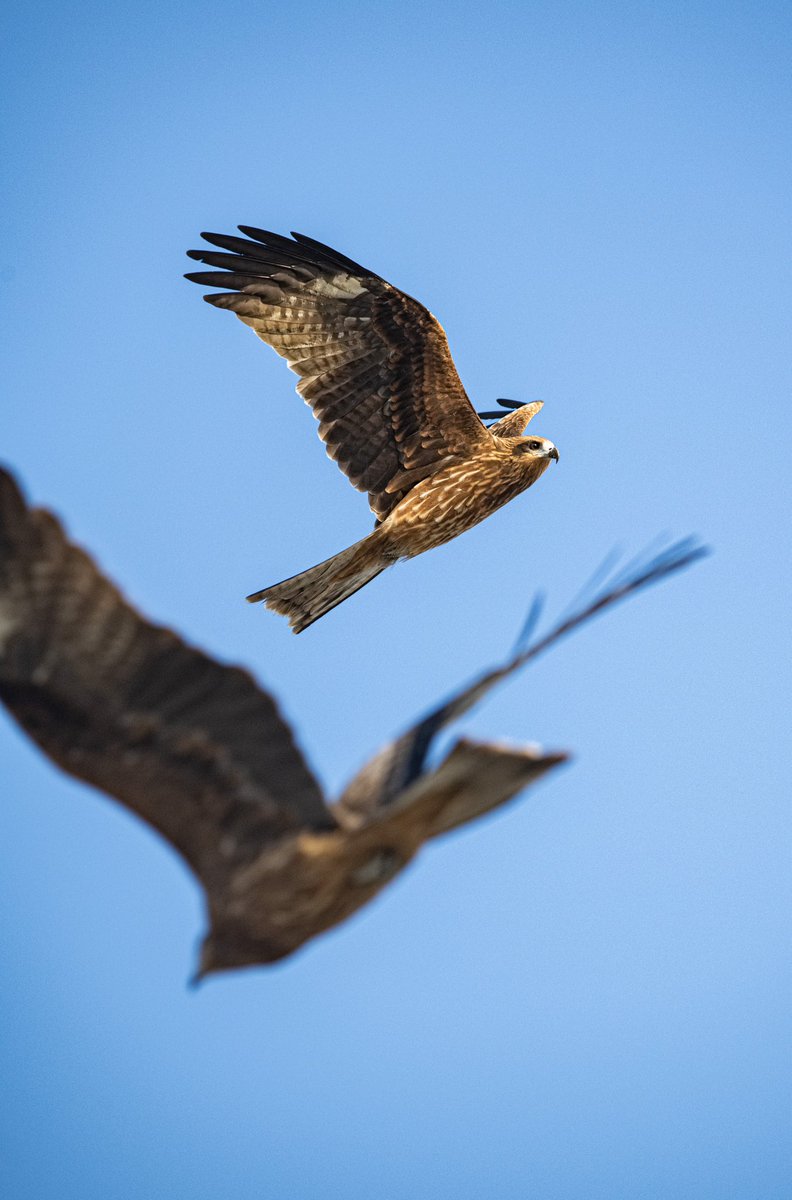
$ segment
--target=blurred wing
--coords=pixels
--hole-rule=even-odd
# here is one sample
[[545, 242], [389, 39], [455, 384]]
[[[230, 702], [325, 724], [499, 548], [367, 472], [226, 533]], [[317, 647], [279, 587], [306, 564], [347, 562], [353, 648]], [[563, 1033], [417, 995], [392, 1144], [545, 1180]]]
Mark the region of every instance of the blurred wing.
[[[487, 672], [454, 694], [401, 736], [383, 748], [350, 783], [335, 808], [340, 823], [353, 827], [372, 819], [378, 809], [403, 801], [402, 794], [420, 779], [432, 777], [427, 772], [427, 760], [431, 746], [441, 731], [476, 705], [494, 688], [577, 628], [630, 595], [692, 564], [709, 552], [693, 539], [685, 539], [646, 560], [646, 556], [640, 556], [619, 573], [600, 585], [587, 603], [559, 622], [548, 634], [526, 646], [521, 638], [522, 647], [503, 665]], [[479, 806], [482, 812], [488, 809], [487, 785], [485, 780], [479, 791]], [[540, 614], [535, 604], [530, 619], [532, 628]], [[548, 766], [564, 759], [564, 755], [550, 755]], [[494, 756], [501, 752], [499, 747], [491, 746]]]
[[123, 598], [84, 552], [68, 541], [58, 521], [47, 511], [29, 509], [10, 475], [0, 469], [0, 697], [21, 726], [62, 769], [110, 794], [163, 834], [206, 882], [232, 863], [261, 850], [262, 841], [299, 827], [327, 828], [335, 826], [320, 791], [273, 700], [244, 670], [219, 664], [169, 630], [146, 622]]
[[482, 816], [516, 797], [526, 788], [533, 785], [549, 771], [567, 761], [568, 757], [564, 752], [545, 753], [530, 747], [513, 747], [461, 739], [454, 747], [441, 766], [429, 776], [430, 785], [435, 794], [440, 794], [441, 800], [429, 832], [430, 837], [439, 836]]
[[230, 290], [204, 297], [210, 304], [231, 310], [284, 358], [300, 378], [297, 390], [313, 410], [329, 454], [358, 490], [368, 492], [371, 509], [382, 520], [412, 486], [455, 458], [468, 456], [474, 447], [491, 439], [468, 399], [457, 374], [442, 327], [426, 308], [370, 271], [311, 238], [296, 234], [291, 239], [242, 225], [249, 239], [206, 233], [201, 236], [224, 251], [188, 251], [191, 258], [221, 270], [187, 274], [192, 282]]
[[420, 831], [421, 840], [439, 836], [487, 814], [511, 800], [554, 768], [566, 762], [568, 756], [562, 752], [544, 753], [537, 748], [511, 746], [460, 739], [437, 769], [421, 775], [384, 808], [377, 809], [365, 823], [365, 828], [384, 832], [405, 827]]

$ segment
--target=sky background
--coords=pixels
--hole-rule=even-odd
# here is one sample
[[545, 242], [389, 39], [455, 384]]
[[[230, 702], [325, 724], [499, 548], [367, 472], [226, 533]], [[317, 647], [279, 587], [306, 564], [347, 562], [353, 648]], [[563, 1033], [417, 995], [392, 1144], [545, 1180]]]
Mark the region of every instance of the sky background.
[[[778, 3], [250, 4], [17, 4], [3, 19], [2, 454], [37, 501], [53, 506], [139, 606], [223, 659], [247, 663], [278, 696], [331, 795], [384, 740], [509, 648], [538, 586], [557, 613], [615, 543], [635, 552], [660, 532], [702, 534], [715, 556], [566, 642], [465, 720], [466, 731], [572, 750], [575, 761], [506, 812], [435, 845], [367, 910], [279, 967], [232, 974], [187, 990], [202, 922], [200, 892], [169, 848], [128, 814], [55, 771], [8, 720], [2, 720], [2, 969], [5, 1189], [12, 1200], [258, 1200], [262, 1197], [499, 1200], [773, 1200], [790, 1196], [789, 693], [788, 463], [790, 438], [790, 6]], [[334, 245], [424, 301], [444, 323], [463, 382], [480, 408], [502, 395], [546, 402], [532, 429], [556, 442], [562, 458], [534, 489], [465, 537], [383, 576], [298, 639], [280, 618], [244, 604], [243, 595], [340, 550], [371, 527], [366, 505], [326, 458], [285, 364], [181, 277], [201, 229], [231, 232], [238, 222], [307, 233]]]

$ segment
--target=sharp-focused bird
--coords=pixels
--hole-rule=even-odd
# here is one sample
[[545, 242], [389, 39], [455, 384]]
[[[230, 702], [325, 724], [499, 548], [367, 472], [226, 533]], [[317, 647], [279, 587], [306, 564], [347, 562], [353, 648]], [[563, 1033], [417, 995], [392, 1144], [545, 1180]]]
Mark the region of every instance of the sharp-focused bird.
[[591, 616], [630, 593], [693, 561], [703, 552], [690, 542], [678, 544], [644, 565], [634, 564], [542, 639], [528, 643], [535, 620], [511, 659], [458, 692], [381, 750], [352, 780], [336, 804], [328, 805], [273, 698], [243, 669], [218, 663], [168, 629], [149, 623], [131, 607], [86, 553], [69, 541], [51, 512], [29, 508], [9, 472], [0, 470], [0, 697], [18, 723], [60, 768], [112, 796], [161, 833], [184, 859], [205, 889], [209, 919], [198, 974], [277, 961], [362, 907], [413, 858], [424, 842], [495, 809], [565, 760], [566, 754], [460, 739], [438, 765], [429, 764], [428, 755], [439, 732], [478, 702], [490, 689]]
[[365, 491], [377, 520], [374, 531], [361, 541], [310, 569], [247, 597], [287, 616], [293, 631], [299, 633], [395, 562], [411, 558], [448, 541], [477, 524], [536, 482], [559, 453], [546, 438], [522, 436], [542, 402], [525, 405], [504, 402], [511, 411], [487, 428], [470, 403], [456, 371], [442, 327], [424, 306], [370, 271], [314, 239], [294, 233], [291, 239], [252, 227], [239, 226], [245, 238], [208, 233], [200, 235], [222, 251], [190, 250], [189, 257], [220, 270], [190, 273], [185, 277], [197, 283], [229, 290], [203, 296], [207, 302], [232, 311], [281, 355], [301, 378], [296, 389], [313, 410], [329, 454], [358, 490]]

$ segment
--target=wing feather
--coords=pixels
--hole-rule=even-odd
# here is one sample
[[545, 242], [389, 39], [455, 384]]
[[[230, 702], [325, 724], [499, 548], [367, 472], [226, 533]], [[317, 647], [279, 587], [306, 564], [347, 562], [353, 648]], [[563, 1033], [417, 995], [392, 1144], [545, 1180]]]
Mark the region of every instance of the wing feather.
[[300, 378], [297, 389], [320, 421], [319, 432], [333, 458], [357, 489], [367, 491], [373, 512], [382, 520], [416, 482], [456, 458], [466, 457], [491, 438], [469, 402], [456, 371], [443, 330], [426, 308], [353, 260], [305, 235], [293, 234], [291, 239], [249, 226], [238, 227], [247, 237], [206, 233], [201, 237], [220, 250], [189, 250], [189, 256], [214, 270], [189, 273], [186, 278], [205, 286], [226, 288], [226, 292], [204, 296], [209, 303], [235, 312], [264, 341], [284, 357]]
[[130, 606], [84, 551], [68, 541], [58, 521], [48, 511], [28, 509], [10, 474], [0, 470], [0, 695], [14, 717], [60, 767], [111, 794], [162, 833], [205, 880], [231, 862], [260, 851], [263, 841], [299, 827], [326, 828], [335, 826], [318, 786], [274, 701], [243, 669], [218, 663], [165, 628], [148, 623]]

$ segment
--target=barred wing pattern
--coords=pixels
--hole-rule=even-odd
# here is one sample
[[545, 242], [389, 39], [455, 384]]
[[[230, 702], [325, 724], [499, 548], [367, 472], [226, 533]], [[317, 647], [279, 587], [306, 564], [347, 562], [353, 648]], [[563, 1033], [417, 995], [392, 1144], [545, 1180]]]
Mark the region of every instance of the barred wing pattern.
[[206, 302], [232, 311], [285, 359], [301, 379], [297, 389], [313, 410], [329, 454], [358, 490], [368, 492], [372, 511], [382, 521], [415, 484], [456, 459], [468, 457], [492, 438], [469, 402], [455, 368], [442, 327], [425, 307], [375, 274], [319, 242], [297, 233], [288, 238], [249, 226], [239, 226], [246, 238], [208, 233], [201, 236], [222, 251], [190, 250], [189, 257], [219, 270], [190, 273], [185, 277], [199, 284], [230, 289], [223, 293], [205, 295]]
[[243, 669], [219, 664], [168, 630], [145, 621], [99, 571], [91, 558], [67, 539], [59, 522], [47, 510], [29, 510], [9, 473], [0, 470], [0, 696], [21, 726], [60, 767], [114, 796], [165, 835], [206, 883], [225, 871], [228, 865], [260, 850], [262, 841], [302, 826], [322, 829], [336, 826], [317, 785], [274, 701]]

